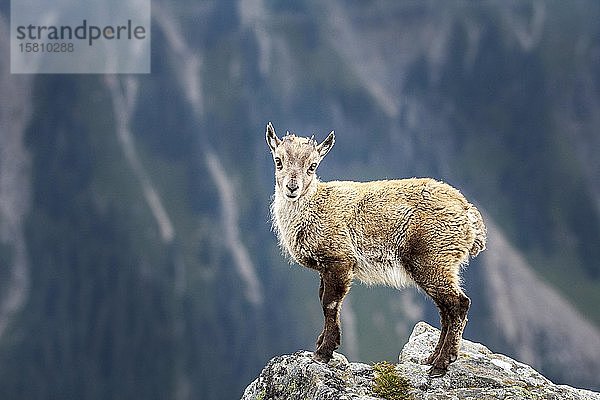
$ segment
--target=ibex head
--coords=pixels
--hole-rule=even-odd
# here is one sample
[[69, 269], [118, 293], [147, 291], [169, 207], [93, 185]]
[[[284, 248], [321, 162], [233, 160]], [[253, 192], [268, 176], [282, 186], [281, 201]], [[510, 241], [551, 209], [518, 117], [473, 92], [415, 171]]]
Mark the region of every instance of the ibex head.
[[323, 142], [319, 144], [311, 138], [298, 137], [288, 132], [282, 139], [278, 139], [272, 124], [269, 122], [266, 128], [266, 140], [272, 153], [275, 165], [276, 188], [288, 201], [295, 201], [307, 193], [309, 188], [316, 184], [317, 180], [315, 172], [318, 166], [321, 161], [334, 145], [335, 137], [333, 130]]

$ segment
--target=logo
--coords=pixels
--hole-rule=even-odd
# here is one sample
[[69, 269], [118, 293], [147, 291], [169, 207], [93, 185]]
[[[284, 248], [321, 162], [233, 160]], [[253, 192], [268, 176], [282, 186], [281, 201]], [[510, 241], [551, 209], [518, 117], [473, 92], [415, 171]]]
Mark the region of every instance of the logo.
[[116, 40], [126, 39], [129, 40], [136, 39], [141, 40], [146, 39], [146, 27], [138, 25], [132, 28], [132, 22], [129, 18], [126, 25], [118, 26], [106, 26], [102, 28], [98, 26], [92, 25], [88, 26], [88, 22], [84, 19], [81, 25], [74, 28], [70, 26], [38, 26], [34, 25], [22, 26], [17, 26], [17, 39], [22, 40], [35, 41], [39, 40], [43, 42], [53, 41], [78, 40], [87, 40], [90, 47], [97, 39]]
[[150, 73], [150, 0], [11, 0], [11, 73]]

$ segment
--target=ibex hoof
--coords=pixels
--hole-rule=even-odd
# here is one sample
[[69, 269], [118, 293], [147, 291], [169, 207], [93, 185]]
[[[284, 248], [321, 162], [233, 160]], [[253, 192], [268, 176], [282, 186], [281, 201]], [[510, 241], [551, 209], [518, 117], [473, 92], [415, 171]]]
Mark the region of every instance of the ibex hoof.
[[433, 366], [429, 369], [428, 374], [431, 378], [437, 378], [442, 377], [446, 374], [447, 370], [447, 369], [434, 366]]
[[327, 363], [332, 359], [333, 355], [331, 354], [325, 354], [318, 352], [314, 352], [313, 354], [313, 358], [317, 361], [324, 363]]

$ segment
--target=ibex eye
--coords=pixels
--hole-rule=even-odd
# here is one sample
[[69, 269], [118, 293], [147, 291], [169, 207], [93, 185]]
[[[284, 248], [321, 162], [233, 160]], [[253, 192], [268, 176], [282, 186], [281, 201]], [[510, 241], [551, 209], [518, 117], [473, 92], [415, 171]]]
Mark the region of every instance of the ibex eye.
[[280, 170], [284, 167], [283, 166], [281, 159], [278, 157], [276, 157], [275, 160], [275, 164], [277, 169]]
[[310, 173], [314, 173], [317, 167], [317, 164], [315, 163], [313, 163], [309, 166], [308, 171]]

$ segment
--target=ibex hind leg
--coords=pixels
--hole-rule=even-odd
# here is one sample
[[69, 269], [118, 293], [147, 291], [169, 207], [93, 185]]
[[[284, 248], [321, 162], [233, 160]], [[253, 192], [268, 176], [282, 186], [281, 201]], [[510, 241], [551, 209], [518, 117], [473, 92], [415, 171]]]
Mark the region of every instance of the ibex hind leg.
[[441, 335], [431, 360], [432, 367], [429, 372], [430, 376], [434, 377], [443, 376], [446, 372], [449, 364], [457, 360], [463, 331], [467, 320], [467, 313], [470, 303], [469, 298], [459, 289], [453, 288], [449, 290], [435, 293], [432, 297], [440, 310], [443, 310], [442, 321], [446, 320], [445, 327], [445, 335]]
[[413, 273], [414, 280], [432, 299], [439, 310], [441, 325], [441, 333], [437, 345], [429, 358], [425, 362], [432, 365], [429, 374], [433, 377], [443, 376], [446, 372], [449, 365], [457, 359], [462, 335], [467, 319], [467, 314], [470, 304], [470, 300], [463, 292], [458, 283], [458, 276], [450, 273], [435, 273], [436, 269], [430, 268], [426, 274]]
[[448, 316], [448, 312], [443, 308], [441, 306], [436, 304], [440, 315], [440, 319], [441, 329], [440, 336], [436, 345], [433, 351], [429, 357], [423, 363], [427, 365], [432, 365], [433, 363], [439, 356], [448, 331], [449, 321]]

